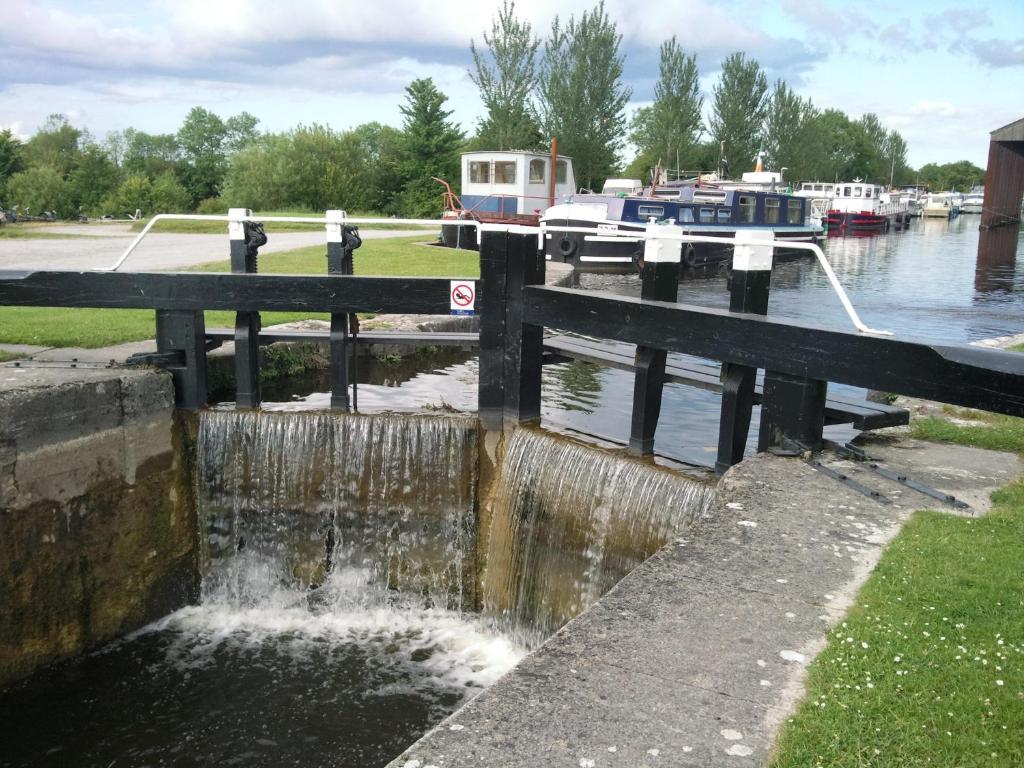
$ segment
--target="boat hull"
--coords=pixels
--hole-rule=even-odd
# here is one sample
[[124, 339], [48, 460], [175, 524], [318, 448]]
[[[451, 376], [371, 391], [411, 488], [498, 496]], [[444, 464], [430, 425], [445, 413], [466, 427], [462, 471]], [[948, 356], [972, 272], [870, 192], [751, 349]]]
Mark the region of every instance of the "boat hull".
[[[546, 226], [591, 230], [592, 234], [587, 232], [569, 232], [547, 231], [544, 240], [545, 258], [549, 261], [571, 264], [574, 268], [589, 271], [634, 272], [643, 256], [643, 242], [628, 239], [628, 233], [643, 233], [644, 226], [619, 223], [597, 227], [593, 221], [564, 219], [543, 221]], [[720, 243], [683, 243], [680, 263], [685, 268], [701, 268], [731, 260], [734, 248], [731, 242]], [[794, 242], [810, 243], [818, 241], [819, 233], [808, 227], [796, 227], [786, 230], [775, 230], [777, 243]], [[683, 234], [727, 238], [734, 238], [738, 228], [717, 227], [705, 229], [690, 228], [682, 229]], [[806, 251], [786, 248], [782, 245], [776, 247], [776, 257], [788, 257], [807, 255]]]

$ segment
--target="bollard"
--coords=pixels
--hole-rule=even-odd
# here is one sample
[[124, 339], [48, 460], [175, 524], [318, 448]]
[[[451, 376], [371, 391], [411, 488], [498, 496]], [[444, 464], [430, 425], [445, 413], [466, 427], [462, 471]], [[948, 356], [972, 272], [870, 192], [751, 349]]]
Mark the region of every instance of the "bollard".
[[[774, 232], [741, 231], [735, 235], [739, 242], [734, 249], [730, 290], [730, 312], [767, 315], [774, 248], [760, 243], [774, 240]], [[720, 474], [743, 459], [750, 426], [757, 369], [724, 362], [721, 370], [722, 398], [716, 471]]]
[[[258, 408], [261, 402], [259, 375], [259, 348], [260, 316], [258, 312], [237, 312], [235, 329], [236, 406], [246, 408]], [[258, 269], [258, 248], [268, 241], [261, 225], [245, 221], [251, 214], [250, 209], [234, 208], [229, 210], [229, 227], [231, 267], [233, 273], [256, 273]]]
[[[637, 346], [635, 358], [635, 374], [629, 452], [635, 455], [649, 455], [654, 453], [654, 439], [662, 403], [667, 353], [663, 350]], [[656, 224], [652, 222], [646, 228], [647, 237], [641, 264], [641, 298], [647, 300], [675, 302], [677, 297], [682, 243], [677, 237], [665, 237], [679, 232], [673, 224]]]

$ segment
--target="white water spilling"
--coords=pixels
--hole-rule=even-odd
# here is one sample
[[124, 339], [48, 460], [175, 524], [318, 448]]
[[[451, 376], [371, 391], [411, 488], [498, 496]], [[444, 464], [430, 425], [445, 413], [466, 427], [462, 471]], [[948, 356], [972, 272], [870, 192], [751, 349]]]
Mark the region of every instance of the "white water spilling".
[[158, 627], [176, 636], [168, 652], [178, 666], [202, 665], [219, 652], [258, 657], [268, 642], [298, 665], [317, 657], [325, 646], [356, 645], [378, 671], [387, 669], [394, 680], [368, 695], [425, 693], [430, 689], [456, 691], [461, 696], [481, 690], [508, 669], [523, 655], [510, 641], [483, 628], [469, 612], [474, 594], [476, 475], [476, 422], [471, 418], [442, 416], [353, 415], [217, 410], [201, 414], [197, 444], [195, 488], [200, 530], [206, 532], [201, 604], [173, 614]]
[[506, 451], [492, 505], [482, 599], [485, 617], [526, 647], [535, 647], [566, 622], [582, 612], [635, 567], [706, 512], [714, 494], [712, 486], [639, 461], [536, 430], [520, 429], [513, 434]]

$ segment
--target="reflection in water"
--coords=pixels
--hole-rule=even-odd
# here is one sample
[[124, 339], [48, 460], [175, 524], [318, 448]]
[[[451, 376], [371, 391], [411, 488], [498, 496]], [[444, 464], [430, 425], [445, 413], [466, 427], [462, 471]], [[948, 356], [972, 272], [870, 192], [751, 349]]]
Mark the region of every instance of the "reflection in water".
[[1020, 236], [1019, 226], [1005, 226], [981, 231], [979, 237], [975, 275], [975, 290], [980, 293], [998, 291], [1012, 291], [1013, 285], [1012, 276], [1015, 272], [1016, 258]]

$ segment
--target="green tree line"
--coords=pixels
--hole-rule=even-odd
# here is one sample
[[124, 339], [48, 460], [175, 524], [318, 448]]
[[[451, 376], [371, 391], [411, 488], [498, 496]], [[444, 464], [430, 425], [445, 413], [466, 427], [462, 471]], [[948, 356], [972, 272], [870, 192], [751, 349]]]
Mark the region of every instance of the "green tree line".
[[[484, 114], [471, 137], [452, 121], [446, 97], [429, 78], [417, 79], [406, 88], [401, 129], [370, 122], [342, 132], [317, 123], [278, 133], [260, 131], [258, 118], [246, 112], [224, 118], [199, 106], [191, 109], [175, 133], [153, 134], [131, 128], [110, 133], [101, 142], [57, 113], [24, 143], [9, 130], [0, 131], [0, 207], [33, 214], [51, 210], [61, 217], [143, 214], [162, 212], [221, 212], [232, 206], [260, 209], [349, 210], [408, 216], [435, 216], [441, 211], [441, 187], [431, 177], [444, 178], [458, 189], [460, 152], [472, 149], [549, 151], [551, 137], [557, 137], [560, 153], [572, 156], [578, 185], [597, 189], [609, 175], [646, 176], [655, 165], [705, 171], [716, 170], [724, 157], [732, 177], [752, 168], [759, 153], [771, 170], [786, 168], [786, 178], [829, 181], [862, 178], [873, 182], [916, 183], [964, 190], [983, 181], [983, 170], [966, 161], [909, 168], [905, 139], [870, 113], [854, 120], [838, 109], [820, 109], [780, 80], [771, 85], [758, 62], [739, 51], [726, 58], [710, 95], [706, 119], [696, 54], [686, 52], [674, 37], [662, 43], [654, 100], [627, 119], [626, 107], [633, 93], [623, 83], [622, 38], [601, 2], [578, 17], [555, 18], [543, 41], [515, 12], [515, 3], [505, 0], [479, 45], [471, 42], [469, 76], [479, 89]], [[627, 140], [637, 152], [627, 163]]]

